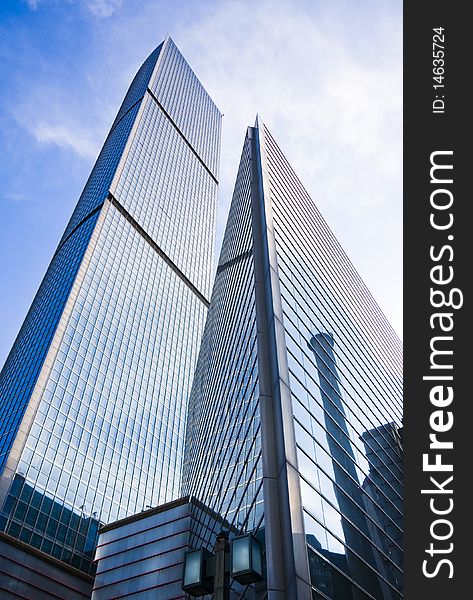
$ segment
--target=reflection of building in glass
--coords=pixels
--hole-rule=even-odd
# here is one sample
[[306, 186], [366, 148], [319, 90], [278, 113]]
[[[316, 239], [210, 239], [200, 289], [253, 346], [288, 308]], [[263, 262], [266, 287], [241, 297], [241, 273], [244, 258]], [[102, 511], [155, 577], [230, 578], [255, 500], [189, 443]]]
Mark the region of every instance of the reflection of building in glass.
[[[313, 579], [317, 581], [317, 588], [330, 598], [339, 598], [345, 600], [353, 599], [353, 590], [348, 580], [344, 577], [335, 569], [330, 565], [333, 564], [343, 572], [347, 572], [348, 567], [346, 555], [328, 551], [323, 549], [320, 543], [313, 535], [310, 534], [306, 537], [308, 545], [309, 570]], [[324, 556], [328, 561], [321, 557]], [[313, 550], [316, 549], [318, 553]]]
[[[402, 548], [403, 544], [402, 535], [402, 482], [403, 478], [402, 461], [402, 431], [393, 423], [387, 423], [372, 430], [364, 432], [361, 437], [366, 450], [366, 456], [370, 466], [368, 474], [363, 482], [362, 486], [365, 491], [364, 500], [367, 512], [371, 518], [369, 522], [371, 535], [374, 540], [379, 528], [387, 534], [378, 540], [385, 555], [389, 556], [396, 565], [402, 565]], [[397, 572], [393, 570], [393, 577], [398, 577]], [[373, 523], [379, 526], [374, 528]]]
[[[323, 332], [312, 337], [308, 345], [314, 354], [319, 372], [319, 381], [324, 413], [327, 440], [333, 463], [333, 469], [335, 480], [333, 484], [347, 550], [346, 571], [374, 597], [392, 598], [392, 592], [368, 565], [376, 566], [376, 570], [395, 585], [399, 584], [400, 575], [390, 567], [387, 559], [391, 558], [397, 566], [401, 567], [400, 545], [394, 561], [393, 551], [400, 542], [400, 528], [394, 531], [388, 520], [371, 517], [378, 504], [373, 502], [361, 486], [358, 477], [354, 452], [349, 435], [340, 387], [341, 383], [337, 370], [333, 336]], [[371, 443], [366, 432], [361, 436], [365, 441], [366, 457], [370, 463], [370, 471], [364, 482], [370, 481], [369, 477], [376, 477], [371, 466], [375, 459], [377, 468], [383, 470], [384, 477], [379, 477], [376, 485], [368, 483], [371, 493], [376, 494], [383, 507], [391, 501], [395, 503], [397, 499], [395, 495], [401, 493], [400, 481], [395, 478], [403, 476], [399, 468], [399, 453], [395, 464], [392, 457], [388, 457], [386, 437], [376, 430], [384, 443], [375, 441], [386, 456], [375, 455], [375, 445]], [[390, 545], [385, 544], [390, 533], [396, 536]], [[391, 493], [387, 481], [396, 485]], [[385, 502], [377, 491], [378, 487], [382, 490]], [[399, 446], [391, 448], [394, 453], [399, 452]], [[391, 473], [393, 463], [396, 467], [395, 472]], [[380, 537], [379, 531], [388, 535]], [[353, 597], [360, 597], [355, 592]], [[396, 518], [400, 513], [391, 516]], [[397, 526], [401, 525], [398, 518]], [[397, 507], [400, 512], [399, 501]]]
[[146, 59], [131, 85], [0, 376], [0, 529], [25, 543], [90, 573], [98, 526], [176, 497], [179, 493], [187, 403], [211, 289], [221, 114], [169, 37]]

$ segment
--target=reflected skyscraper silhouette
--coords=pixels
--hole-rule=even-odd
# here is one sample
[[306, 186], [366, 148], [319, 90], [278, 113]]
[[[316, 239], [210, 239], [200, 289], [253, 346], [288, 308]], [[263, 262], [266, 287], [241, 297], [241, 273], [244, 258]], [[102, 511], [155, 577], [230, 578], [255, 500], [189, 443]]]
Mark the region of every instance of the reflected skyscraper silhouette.
[[[369, 472], [361, 485], [366, 492], [364, 499], [367, 512], [373, 520], [387, 535], [381, 538], [378, 534], [380, 547], [382, 547], [386, 555], [390, 556], [397, 565], [402, 566], [402, 555], [403, 541], [402, 530], [403, 526], [402, 511], [402, 483], [403, 479], [402, 456], [402, 438], [398, 427], [392, 422], [362, 433], [361, 438], [366, 449], [366, 456], [369, 463]], [[378, 528], [374, 527], [368, 522], [371, 534], [375, 540]], [[394, 577], [398, 576], [397, 572], [393, 573]]]
[[[394, 579], [392, 583], [399, 583], [393, 575], [392, 571], [386, 569], [385, 564], [380, 554], [380, 549], [387, 551], [380, 545], [379, 526], [382, 530], [386, 523], [381, 523], [378, 518], [372, 522], [372, 510], [370, 499], [360, 482], [356, 466], [357, 462], [348, 429], [334, 350], [334, 340], [332, 334], [320, 333], [310, 338], [309, 346], [314, 353], [319, 374], [320, 389], [323, 403], [327, 442], [331, 455], [335, 480], [333, 484], [346, 545], [347, 545], [346, 562], [349, 572], [354, 579], [363, 583], [363, 587], [376, 598], [395, 598], [389, 588], [383, 584], [383, 579], [375, 576], [374, 572], [366, 567], [364, 562], [357, 558], [361, 557], [369, 565], [376, 567], [383, 576], [389, 579]], [[374, 455], [368, 436], [363, 433], [368, 460]], [[389, 464], [378, 452], [377, 457], [377, 466], [383, 465], [389, 472]], [[354, 589], [353, 598], [364, 598], [363, 594]], [[377, 481], [384, 493], [389, 485]]]

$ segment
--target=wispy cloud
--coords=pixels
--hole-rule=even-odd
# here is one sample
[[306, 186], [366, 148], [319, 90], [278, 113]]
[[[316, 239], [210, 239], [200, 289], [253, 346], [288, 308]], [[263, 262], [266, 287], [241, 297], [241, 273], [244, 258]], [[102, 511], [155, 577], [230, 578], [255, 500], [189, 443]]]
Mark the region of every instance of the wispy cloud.
[[106, 18], [112, 16], [116, 11], [120, 9], [123, 3], [123, 0], [84, 0], [83, 4], [87, 11], [94, 16], [98, 18]]
[[101, 106], [97, 95], [90, 93], [87, 109], [84, 108], [83, 98], [76, 95], [76, 89], [52, 80], [46, 82], [43, 75], [36, 80], [31, 80], [28, 94], [17, 97], [14, 105], [9, 108], [10, 112], [18, 125], [32, 136], [37, 143], [43, 146], [49, 145], [58, 147], [72, 152], [82, 158], [92, 162], [96, 157], [100, 149], [100, 145], [103, 141], [103, 133], [100, 127], [107, 114], [106, 107]]
[[[71, 5], [76, 4], [84, 8], [87, 13], [99, 19], [110, 17], [120, 9], [123, 4], [123, 0], [65, 0], [66, 3]], [[48, 0], [24, 0], [31, 10], [36, 11], [40, 4], [45, 4]]]
[[40, 3], [40, 0], [25, 0], [29, 8], [34, 11], [37, 10], [38, 7]]
[[11, 193], [5, 193], [4, 192], [3, 197], [8, 200], [15, 203], [17, 202], [21, 202], [25, 200], [27, 200], [28, 196], [26, 194], [22, 193], [17, 193], [13, 192]]
[[62, 123], [57, 123], [37, 122], [31, 129], [31, 131], [37, 141], [44, 144], [54, 144], [60, 147], [70, 149], [82, 157], [88, 159], [93, 160], [97, 155], [99, 148], [96, 140], [92, 138], [91, 134], [79, 126], [67, 126]]

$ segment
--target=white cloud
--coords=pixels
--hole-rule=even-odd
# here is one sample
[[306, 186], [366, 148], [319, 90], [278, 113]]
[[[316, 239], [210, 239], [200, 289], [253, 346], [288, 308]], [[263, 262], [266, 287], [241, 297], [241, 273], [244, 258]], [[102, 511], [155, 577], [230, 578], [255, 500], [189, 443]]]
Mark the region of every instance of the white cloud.
[[92, 137], [90, 133], [80, 127], [73, 127], [62, 124], [55, 124], [44, 122], [38, 122], [32, 129], [32, 133], [38, 142], [46, 144], [50, 143], [61, 147], [70, 149], [82, 157], [91, 160], [95, 159], [99, 150], [96, 140]]
[[[17, 124], [25, 130], [41, 145], [53, 145], [71, 151], [80, 157], [91, 162], [95, 160], [103, 142], [103, 133], [100, 128], [101, 122], [101, 110], [97, 111], [95, 103], [100, 101], [90, 93], [88, 103], [84, 105], [84, 98], [78, 94], [76, 89], [67, 85], [63, 82], [46, 79], [40, 76], [37, 81], [31, 80], [28, 94], [18, 97], [14, 106], [10, 108], [11, 113]], [[84, 89], [82, 93], [88, 91]]]
[[[123, 0], [79, 0], [79, 5], [82, 5], [87, 12], [93, 16], [99, 19], [110, 17], [120, 9], [123, 4]], [[40, 5], [45, 0], [24, 0], [32, 11], [36, 11]], [[68, 4], [74, 4], [74, 0], [64, 0]]]
[[28, 199], [27, 195], [23, 193], [17, 193], [13, 192], [11, 193], [5, 193], [4, 192], [3, 197], [15, 203], [17, 202], [21, 202]]
[[84, 0], [84, 5], [87, 11], [94, 16], [98, 18], [104, 18], [112, 16], [116, 11], [120, 9], [123, 3], [123, 0]]

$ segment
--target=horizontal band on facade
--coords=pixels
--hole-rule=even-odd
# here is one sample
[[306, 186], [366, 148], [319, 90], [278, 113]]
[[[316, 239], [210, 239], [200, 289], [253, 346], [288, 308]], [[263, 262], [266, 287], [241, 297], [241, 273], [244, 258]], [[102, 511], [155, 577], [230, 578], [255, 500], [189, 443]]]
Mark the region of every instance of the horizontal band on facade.
[[183, 133], [179, 127], [164, 107], [159, 101], [150, 88], [147, 88], [147, 91], [150, 95], [154, 101], [176, 130], [180, 136], [205, 169], [217, 185], [219, 182], [215, 176]]
[[108, 199], [113, 206], [121, 213], [132, 226], [145, 240], [155, 251], [189, 288], [199, 299], [208, 309], [210, 303], [205, 297], [197, 288], [177, 266], [171, 259], [158, 245], [123, 206], [119, 202], [110, 192], [108, 195]]

